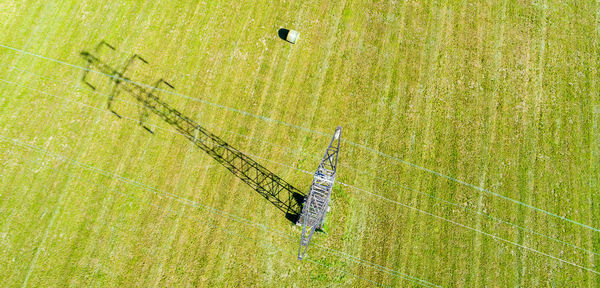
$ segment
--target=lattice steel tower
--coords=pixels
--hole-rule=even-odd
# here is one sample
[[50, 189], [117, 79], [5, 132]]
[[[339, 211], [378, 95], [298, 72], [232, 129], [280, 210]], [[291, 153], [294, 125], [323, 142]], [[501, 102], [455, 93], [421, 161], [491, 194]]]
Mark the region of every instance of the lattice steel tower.
[[302, 233], [298, 255], [298, 259], [302, 260], [306, 252], [311, 239], [316, 229], [321, 229], [327, 212], [330, 206], [328, 206], [332, 190], [335, 180], [338, 153], [339, 149], [341, 133], [341, 127], [338, 126], [321, 162], [316, 171], [309, 194], [304, 200], [302, 212], [298, 221], [298, 225], [302, 225]]

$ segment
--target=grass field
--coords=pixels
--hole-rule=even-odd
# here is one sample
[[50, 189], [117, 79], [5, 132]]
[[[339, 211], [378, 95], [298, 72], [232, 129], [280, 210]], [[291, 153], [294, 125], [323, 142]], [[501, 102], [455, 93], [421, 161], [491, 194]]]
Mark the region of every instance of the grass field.
[[[600, 287], [600, 83], [600, 5], [597, 1], [517, 0], [493, 1], [251, 1], [28, 1], [2, 0], [0, 6], [0, 287], [126, 286], [277, 287], [465, 286], [492, 287]], [[300, 231], [276, 207], [154, 114], [146, 119], [154, 135], [138, 125], [139, 103], [123, 94], [112, 102], [126, 116], [120, 119], [106, 108], [110, 87], [107, 80], [94, 91], [81, 81], [86, 63], [79, 53], [92, 50], [103, 39], [118, 51], [103, 50], [103, 58], [118, 64], [136, 52], [150, 63], [129, 69], [132, 80], [149, 85], [162, 78], [176, 87], [173, 93], [161, 93], [162, 99], [305, 193], [336, 125], [343, 127], [337, 179], [324, 233], [315, 235], [304, 262], [296, 260]], [[300, 39], [294, 46], [278, 38], [277, 31], [282, 27], [300, 31]], [[109, 79], [103, 75], [91, 73], [95, 82]]]

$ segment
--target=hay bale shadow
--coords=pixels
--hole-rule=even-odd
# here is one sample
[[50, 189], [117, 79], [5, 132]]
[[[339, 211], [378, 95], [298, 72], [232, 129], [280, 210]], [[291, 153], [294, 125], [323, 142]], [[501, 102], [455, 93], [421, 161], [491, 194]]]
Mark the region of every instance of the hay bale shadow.
[[289, 29], [281, 28], [278, 31], [278, 36], [283, 40], [287, 42], [290, 42], [288, 41], [287, 41], [287, 37], [289, 33], [290, 30]]

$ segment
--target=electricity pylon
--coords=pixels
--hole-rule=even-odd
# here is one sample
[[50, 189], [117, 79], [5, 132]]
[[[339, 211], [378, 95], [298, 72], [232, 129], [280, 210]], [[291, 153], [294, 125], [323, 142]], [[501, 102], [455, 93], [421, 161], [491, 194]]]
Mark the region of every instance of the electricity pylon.
[[298, 255], [298, 259], [302, 261], [312, 237], [316, 229], [321, 229], [327, 212], [329, 208], [328, 204], [331, 196], [332, 188], [334, 184], [341, 133], [341, 127], [338, 126], [321, 162], [314, 176], [310, 191], [304, 202], [302, 211], [298, 223], [302, 225], [302, 233]]

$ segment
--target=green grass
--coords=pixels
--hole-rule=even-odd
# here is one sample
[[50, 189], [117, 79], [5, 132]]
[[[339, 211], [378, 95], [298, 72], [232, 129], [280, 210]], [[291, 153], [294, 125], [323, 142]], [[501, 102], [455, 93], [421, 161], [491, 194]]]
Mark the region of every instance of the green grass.
[[[504, 287], [508, 286], [595, 287], [599, 284], [600, 233], [489, 194], [487, 190], [593, 227], [599, 227], [600, 152], [599, 37], [600, 5], [594, 1], [303, 1], [234, 1], [7, 1], [0, 2], [0, 44], [20, 50], [0, 49], [0, 287], [124, 286], [283, 287], [419, 286], [405, 275], [443, 286]], [[86, 65], [78, 53], [91, 49], [103, 39], [123, 53], [105, 56], [116, 61], [136, 52], [150, 62], [131, 71], [137, 81], [150, 85], [162, 77], [175, 86], [177, 94], [161, 94], [164, 100], [298, 188], [307, 191], [314, 171], [336, 125], [343, 126], [341, 153], [331, 212], [327, 216], [327, 234], [315, 235], [305, 262], [296, 261], [300, 231], [275, 207], [155, 116], [147, 121], [163, 128], [150, 135], [133, 120], [119, 119], [105, 109], [107, 98], [81, 84], [82, 69], [21, 52], [25, 51], [76, 65]], [[279, 27], [298, 30], [301, 34], [296, 46], [277, 38]], [[134, 105], [119, 101], [119, 109], [135, 120], [138, 116]], [[530, 230], [575, 245], [583, 250], [534, 234]], [[503, 224], [482, 214], [515, 224]]]

